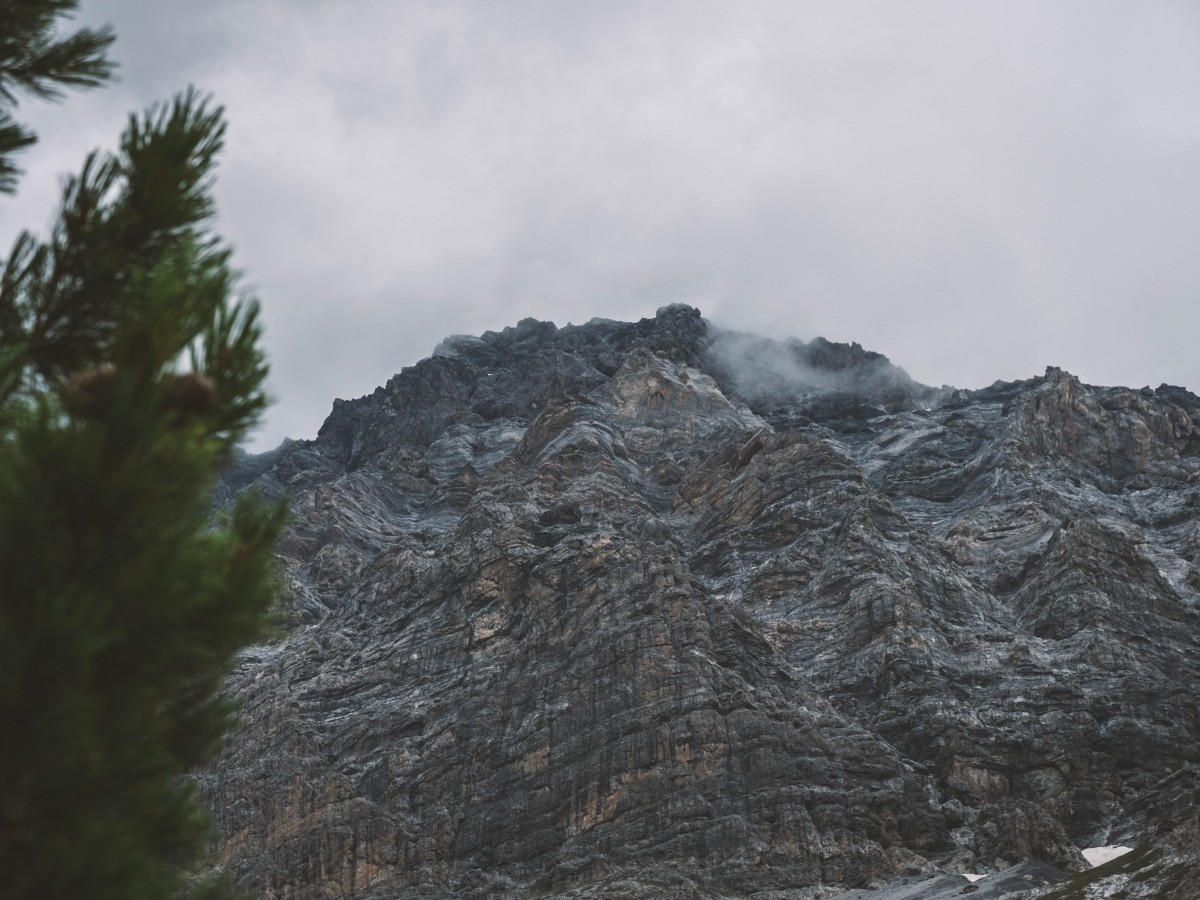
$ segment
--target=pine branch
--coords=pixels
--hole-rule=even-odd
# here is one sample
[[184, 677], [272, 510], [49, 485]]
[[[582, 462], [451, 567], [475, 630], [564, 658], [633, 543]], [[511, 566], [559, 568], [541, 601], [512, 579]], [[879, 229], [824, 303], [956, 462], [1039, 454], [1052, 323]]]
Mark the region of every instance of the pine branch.
[[99, 86], [112, 77], [116, 65], [104, 56], [116, 37], [111, 27], [81, 29], [63, 38], [52, 33], [58, 17], [72, 17], [78, 6], [77, 0], [6, 0], [0, 4], [0, 20], [6, 23], [4, 37], [0, 39], [0, 101], [15, 107], [21, 92], [47, 101], [62, 98], [64, 88], [90, 88]]
[[[98, 900], [147, 900], [184, 895], [189, 873], [209, 840], [208, 820], [183, 774], [208, 759], [231, 724], [232, 705], [219, 691], [239, 648], [264, 636], [267, 610], [282, 596], [272, 551], [286, 507], [246, 495], [215, 522], [210, 505], [214, 472], [264, 407], [266, 373], [257, 303], [239, 296], [229, 249], [212, 234], [214, 167], [224, 136], [223, 110], [192, 89], [170, 103], [131, 118], [116, 153], [91, 153], [77, 176], [64, 181], [60, 209], [46, 241], [22, 233], [0, 270], [0, 717], [0, 848], [0, 895], [6, 898], [89, 897]], [[74, 7], [0, 0], [0, 16], [15, 9]], [[221, 885], [196, 884], [214, 898], [226, 895]]]
[[57, 19], [72, 17], [78, 6], [78, 0], [0, 0], [0, 193], [14, 193], [20, 170], [10, 158], [36, 141], [36, 135], [14, 122], [6, 108], [16, 107], [22, 94], [43, 100], [60, 100], [66, 88], [83, 89], [97, 87], [113, 77], [115, 66], [105, 55], [116, 37], [110, 27], [80, 29], [64, 36], [55, 33]]
[[20, 170], [9, 158], [27, 148], [36, 142], [36, 135], [17, 124], [10, 116], [0, 111], [0, 193], [13, 193]]

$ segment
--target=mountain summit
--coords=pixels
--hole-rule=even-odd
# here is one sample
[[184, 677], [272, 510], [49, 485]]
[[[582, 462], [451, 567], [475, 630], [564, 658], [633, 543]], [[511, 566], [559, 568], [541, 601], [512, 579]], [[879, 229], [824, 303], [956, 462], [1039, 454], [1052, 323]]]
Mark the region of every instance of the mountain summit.
[[[693, 308], [673, 305], [635, 324], [599, 320], [566, 328], [532, 320], [478, 337], [455, 337], [363, 399], [337, 402], [317, 437], [244, 460], [226, 475], [225, 494], [249, 484], [292, 497], [293, 520], [280, 547], [296, 595], [286, 638], [248, 654], [230, 684], [247, 721], [199, 783], [219, 823], [219, 864], [261, 897], [822, 897], [837, 889], [929, 884], [911, 897], [956, 895], [972, 873], [979, 899], [1072, 877], [1138, 896], [1195, 897], [1200, 774], [1200, 399], [1181, 388], [1095, 388], [1061, 371], [977, 391], [928, 388], [858, 344], [769, 340], [716, 329]], [[1120, 843], [1138, 850], [1090, 871], [1082, 849]]]

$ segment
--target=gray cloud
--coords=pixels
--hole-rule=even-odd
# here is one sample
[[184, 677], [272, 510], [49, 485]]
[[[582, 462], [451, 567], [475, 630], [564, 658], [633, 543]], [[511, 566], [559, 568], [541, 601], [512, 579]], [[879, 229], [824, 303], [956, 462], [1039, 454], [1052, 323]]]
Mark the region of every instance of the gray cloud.
[[921, 382], [971, 387], [1032, 374], [1053, 363], [1097, 383], [1179, 383], [1200, 390], [1200, 359], [1194, 351], [1200, 307], [1200, 106], [1200, 13], [1191, 2], [816, 2], [505, 3], [263, 0], [187, 5], [84, 0], [85, 17], [114, 23], [125, 80], [116, 88], [37, 113], [46, 143], [29, 156], [22, 196], [6, 210], [2, 229], [45, 221], [52, 193], [33, 185], [76, 166], [86, 146], [112, 143], [126, 113], [191, 81], [214, 91], [230, 112], [229, 145], [218, 186], [223, 228], [265, 304], [278, 404], [258, 444], [313, 435], [333, 399], [367, 392], [451, 333], [480, 333], [531, 315], [560, 322], [644, 316], [666, 301], [693, 302], [718, 324], [768, 335], [855, 341], [886, 354]]

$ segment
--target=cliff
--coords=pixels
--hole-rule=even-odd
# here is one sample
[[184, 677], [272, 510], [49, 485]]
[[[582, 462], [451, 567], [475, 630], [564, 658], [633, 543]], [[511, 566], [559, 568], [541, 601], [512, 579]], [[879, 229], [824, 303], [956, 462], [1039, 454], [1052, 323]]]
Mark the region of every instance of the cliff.
[[198, 783], [219, 824], [219, 862], [254, 896], [281, 898], [461, 896], [794, 897], [1036, 863], [1048, 881], [1087, 869], [1079, 848], [1119, 842], [1146, 848], [1142, 883], [1194, 898], [1170, 879], [1200, 868], [1185, 836], [1198, 832], [1194, 809], [1176, 800], [1198, 785], [1200, 636], [1200, 399], [1182, 389], [1092, 388], [1062, 371], [978, 391], [927, 388], [859, 345], [773, 341], [720, 331], [688, 307], [672, 306], [641, 322], [560, 327], [532, 320], [482, 337], [454, 337], [367, 397], [336, 404], [316, 439], [243, 461], [226, 475], [224, 495], [248, 485], [291, 496], [294, 519], [279, 547], [296, 594], [286, 638], [247, 654], [229, 689], [243, 705], [245, 724]]

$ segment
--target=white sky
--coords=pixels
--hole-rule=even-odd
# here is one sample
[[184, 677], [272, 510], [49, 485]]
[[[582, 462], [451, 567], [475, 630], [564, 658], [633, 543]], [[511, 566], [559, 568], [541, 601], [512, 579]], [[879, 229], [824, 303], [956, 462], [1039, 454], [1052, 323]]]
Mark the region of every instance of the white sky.
[[1200, 3], [1145, 0], [895, 2], [891, 0], [652, 0], [479, 0], [253, 0], [208, 2], [83, 0], [80, 21], [115, 25], [122, 83], [51, 106], [27, 103], [17, 111], [43, 138], [21, 161], [26, 171], [17, 199], [0, 199], [0, 256], [21, 227], [44, 228], [54, 205], [58, 175], [76, 169], [88, 148], [113, 145], [128, 114], [193, 83], [226, 105], [231, 128], [219, 179], [220, 228], [264, 306], [277, 402], [254, 447], [315, 435], [334, 398], [364, 395], [452, 333], [481, 333], [532, 316], [558, 322], [640, 318], [666, 302], [691, 302], [718, 324], [775, 336], [855, 341], [886, 354], [921, 382], [971, 387], [1034, 375], [1053, 363], [1097, 384], [1200, 386]]

